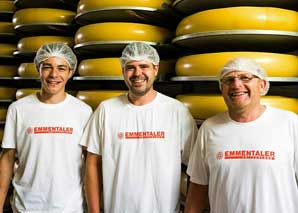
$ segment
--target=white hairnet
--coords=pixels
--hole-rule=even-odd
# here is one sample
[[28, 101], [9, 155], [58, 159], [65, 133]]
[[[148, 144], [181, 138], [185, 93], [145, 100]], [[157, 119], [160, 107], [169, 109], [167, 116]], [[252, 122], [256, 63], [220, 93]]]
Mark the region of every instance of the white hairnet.
[[262, 94], [260, 95], [266, 95], [269, 89], [270, 85], [268, 80], [267, 77], [266, 71], [259, 65], [253, 60], [248, 58], [244, 58], [238, 57], [240, 58], [235, 58], [226, 63], [222, 69], [220, 71], [219, 79], [220, 79], [229, 73], [234, 71], [238, 71], [247, 72], [252, 74], [256, 76], [261, 79], [266, 81], [266, 85], [264, 90]]
[[53, 57], [57, 57], [62, 58], [66, 60], [69, 66], [73, 73], [76, 69], [77, 65], [77, 60], [76, 56], [73, 52], [71, 48], [66, 44], [62, 42], [54, 42], [52, 43], [47, 43], [41, 46], [38, 50], [34, 59], [34, 62], [37, 67], [39, 67], [41, 63], [49, 58]]
[[139, 61], [143, 60], [151, 63], [155, 65], [158, 65], [160, 60], [159, 56], [156, 50], [151, 46], [145, 43], [141, 42], [134, 42], [127, 45], [122, 52], [122, 56], [120, 58], [120, 62], [123, 69], [127, 63], [127, 62], [134, 61]]

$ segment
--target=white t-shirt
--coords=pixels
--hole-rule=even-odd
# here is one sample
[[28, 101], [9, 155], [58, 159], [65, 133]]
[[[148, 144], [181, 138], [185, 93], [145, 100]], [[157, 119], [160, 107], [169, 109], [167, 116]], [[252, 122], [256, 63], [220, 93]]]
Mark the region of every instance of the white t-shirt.
[[76, 212], [83, 212], [82, 170], [82, 148], [79, 144], [85, 126], [92, 113], [91, 108], [80, 100], [68, 95], [65, 100], [57, 104], [46, 104], [39, 101], [35, 94], [23, 98], [11, 104], [8, 110], [4, 134], [2, 144], [2, 148], [11, 148], [16, 149], [17, 155], [19, 162], [13, 180], [13, 185], [15, 190], [12, 205], [18, 212]]
[[112, 213], [171, 213], [179, 211], [179, 202], [181, 170], [181, 162], [188, 162], [190, 151], [197, 135], [197, 127], [187, 108], [181, 103], [174, 99], [158, 93], [151, 103], [141, 106], [136, 106], [130, 103], [127, 98], [127, 94], [102, 102], [94, 113], [87, 126], [81, 145], [88, 145], [88, 151], [102, 156], [103, 177], [104, 205], [105, 212]]
[[269, 107], [268, 106], [264, 113], [255, 121], [244, 123], [235, 122], [229, 116], [227, 112], [215, 116], [205, 121], [199, 131], [197, 142], [191, 155], [189, 165], [187, 172], [191, 177], [191, 182], [203, 185], [209, 185], [209, 196], [211, 212], [216, 213], [298, 213], [298, 188], [297, 184], [298, 164], [298, 116], [291, 112]]

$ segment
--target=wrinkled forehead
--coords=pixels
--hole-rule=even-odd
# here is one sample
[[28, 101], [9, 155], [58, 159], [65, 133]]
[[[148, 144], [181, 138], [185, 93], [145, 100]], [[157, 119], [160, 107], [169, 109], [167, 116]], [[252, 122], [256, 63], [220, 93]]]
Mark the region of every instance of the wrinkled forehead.
[[46, 65], [44, 64], [49, 65], [62, 66], [66, 66], [70, 68], [70, 64], [69, 63], [66, 59], [62, 57], [52, 56], [53, 57], [46, 58], [39, 64], [42, 65]]
[[224, 74], [221, 78], [227, 77], [230, 76], [246, 75], [253, 75], [253, 73], [248, 71], [233, 70], [230, 71]]

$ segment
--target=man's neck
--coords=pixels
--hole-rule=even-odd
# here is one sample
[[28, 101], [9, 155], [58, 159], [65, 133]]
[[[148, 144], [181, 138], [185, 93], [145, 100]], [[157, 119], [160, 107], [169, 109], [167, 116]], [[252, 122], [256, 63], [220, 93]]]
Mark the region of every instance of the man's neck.
[[150, 90], [152, 91], [148, 91], [145, 95], [140, 95], [142, 96], [135, 95], [129, 92], [128, 94], [128, 98], [130, 102], [134, 105], [139, 106], [145, 105], [153, 101], [157, 94], [158, 93], [154, 90]]

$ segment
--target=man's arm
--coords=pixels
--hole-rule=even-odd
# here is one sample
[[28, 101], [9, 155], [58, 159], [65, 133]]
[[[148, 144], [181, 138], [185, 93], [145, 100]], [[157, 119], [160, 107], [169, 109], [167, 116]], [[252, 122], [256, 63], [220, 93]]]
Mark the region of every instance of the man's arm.
[[91, 213], [99, 213], [100, 211], [101, 188], [101, 181], [102, 183], [101, 172], [102, 167], [101, 164], [101, 156], [88, 152], [86, 162], [85, 184], [86, 197], [88, 208], [88, 212]]
[[0, 158], [0, 212], [2, 212], [7, 194], [10, 184], [13, 175], [13, 171], [15, 160], [15, 149], [4, 149], [1, 151]]
[[191, 182], [189, 187], [187, 195], [186, 204], [185, 213], [202, 213], [204, 209], [205, 210], [209, 208], [208, 189], [208, 185], [202, 185], [196, 184]]

